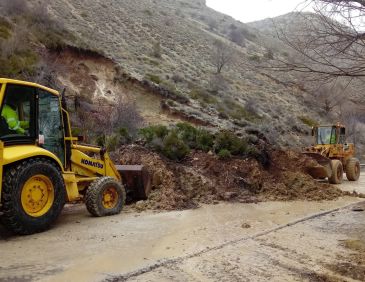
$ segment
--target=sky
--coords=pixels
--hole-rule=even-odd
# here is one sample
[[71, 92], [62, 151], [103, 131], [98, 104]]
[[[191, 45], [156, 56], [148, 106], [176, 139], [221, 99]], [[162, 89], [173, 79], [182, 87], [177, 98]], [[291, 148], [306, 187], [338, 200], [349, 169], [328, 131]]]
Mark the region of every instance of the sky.
[[304, 0], [206, 0], [207, 5], [212, 8], [218, 11], [231, 16], [236, 19], [240, 21], [245, 23], [260, 20], [267, 18], [274, 17], [298, 10], [310, 11], [311, 9], [304, 4], [303, 5]]

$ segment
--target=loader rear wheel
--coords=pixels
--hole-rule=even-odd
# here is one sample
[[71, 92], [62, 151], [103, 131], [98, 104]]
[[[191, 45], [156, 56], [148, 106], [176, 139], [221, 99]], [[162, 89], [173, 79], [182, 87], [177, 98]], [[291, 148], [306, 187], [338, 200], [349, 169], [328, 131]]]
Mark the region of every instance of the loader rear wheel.
[[360, 175], [360, 163], [358, 159], [356, 158], [352, 158], [348, 160], [346, 167], [346, 175], [348, 180], [351, 181], [356, 181], [359, 179]]
[[341, 162], [342, 161], [336, 160], [332, 160], [332, 174], [329, 178], [329, 183], [332, 184], [341, 184], [343, 179], [343, 166]]
[[102, 177], [92, 182], [87, 190], [85, 197], [85, 202], [87, 209], [91, 215], [98, 217], [119, 214], [121, 211], [125, 203], [126, 195], [125, 190], [122, 184], [110, 177]]
[[17, 234], [26, 235], [41, 232], [49, 228], [51, 224], [55, 221], [61, 212], [65, 203], [66, 195], [63, 179], [60, 171], [51, 161], [44, 159], [30, 159], [5, 169], [3, 181], [2, 200], [2, 214], [1, 221], [5, 227], [12, 232]]

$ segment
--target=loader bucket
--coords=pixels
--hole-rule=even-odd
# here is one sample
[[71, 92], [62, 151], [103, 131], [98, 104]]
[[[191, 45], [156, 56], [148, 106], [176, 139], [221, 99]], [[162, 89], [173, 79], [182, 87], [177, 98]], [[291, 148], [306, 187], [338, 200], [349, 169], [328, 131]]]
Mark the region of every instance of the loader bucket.
[[332, 174], [332, 166], [331, 159], [328, 158], [321, 155], [322, 154], [314, 153], [307, 152], [302, 154], [306, 155], [316, 161], [306, 167], [307, 171], [313, 178], [318, 179], [323, 179], [331, 176]]
[[149, 173], [145, 167], [141, 165], [115, 165], [122, 178], [123, 184], [126, 190], [128, 200], [146, 200], [151, 190], [151, 178]]

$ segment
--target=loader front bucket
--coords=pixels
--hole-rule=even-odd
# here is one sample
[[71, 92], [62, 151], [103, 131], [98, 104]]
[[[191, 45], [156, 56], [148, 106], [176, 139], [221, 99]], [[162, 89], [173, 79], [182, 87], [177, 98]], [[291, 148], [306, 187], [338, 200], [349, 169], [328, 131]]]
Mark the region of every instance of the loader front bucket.
[[332, 164], [331, 159], [328, 158], [318, 153], [313, 153], [307, 152], [303, 154], [309, 157], [315, 161], [307, 166], [306, 169], [309, 175], [310, 174], [313, 178], [318, 179], [323, 179], [331, 176], [332, 174]]
[[151, 177], [148, 171], [144, 166], [140, 165], [115, 165], [122, 178], [123, 184], [125, 187], [127, 195], [127, 200], [146, 200], [151, 190]]

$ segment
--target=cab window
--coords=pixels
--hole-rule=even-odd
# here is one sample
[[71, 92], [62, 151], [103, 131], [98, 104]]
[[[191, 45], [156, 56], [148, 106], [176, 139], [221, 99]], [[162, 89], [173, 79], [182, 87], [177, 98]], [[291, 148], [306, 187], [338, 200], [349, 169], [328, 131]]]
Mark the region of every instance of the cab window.
[[0, 140], [35, 140], [36, 133], [35, 114], [35, 90], [33, 87], [21, 86], [23, 85], [8, 84], [6, 87], [5, 96], [1, 108], [0, 133]]
[[53, 94], [41, 89], [38, 90], [39, 96], [39, 107], [38, 111], [39, 113], [39, 135], [42, 140], [42, 147], [49, 151], [53, 153], [64, 163], [65, 159], [65, 151], [63, 127], [62, 119], [61, 114], [61, 109], [59, 97]]

